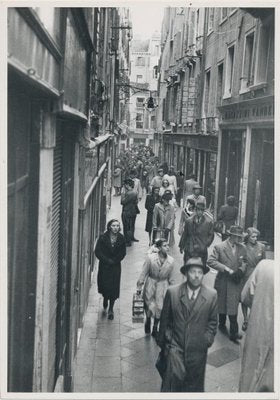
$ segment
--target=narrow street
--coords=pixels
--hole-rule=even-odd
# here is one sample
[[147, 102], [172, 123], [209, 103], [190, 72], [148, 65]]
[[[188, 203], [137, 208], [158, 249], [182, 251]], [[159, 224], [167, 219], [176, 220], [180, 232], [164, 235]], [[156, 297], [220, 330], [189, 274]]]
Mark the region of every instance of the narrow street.
[[[121, 295], [115, 306], [115, 317], [113, 321], [109, 321], [102, 311], [102, 296], [97, 293], [96, 280], [96, 269], [93, 284], [90, 291], [89, 302], [84, 320], [84, 324], [77, 353], [74, 381], [74, 392], [160, 392], [161, 378], [156, 370], [155, 364], [159, 351], [154, 339], [149, 335], [144, 334], [144, 323], [132, 323], [132, 296], [136, 288], [136, 282], [142, 268], [145, 255], [148, 249], [148, 234], [144, 231], [146, 212], [143, 198], [139, 207], [141, 212], [136, 221], [136, 236], [140, 241], [127, 249], [127, 255], [122, 264]], [[240, 369], [240, 347], [218, 332], [213, 345], [209, 350], [205, 384], [205, 392], [237, 392]], [[176, 245], [169, 253], [176, 259], [177, 277], [178, 284], [183, 280], [180, 271], [182, 256], [178, 249], [178, 237], [177, 232], [181, 209], [177, 209], [175, 235]], [[120, 197], [113, 197], [108, 219], [115, 218], [120, 219], [121, 212]], [[204, 283], [210, 286], [214, 284], [215, 273], [211, 271], [204, 277]], [[217, 243], [220, 239], [216, 237], [214, 243]]]

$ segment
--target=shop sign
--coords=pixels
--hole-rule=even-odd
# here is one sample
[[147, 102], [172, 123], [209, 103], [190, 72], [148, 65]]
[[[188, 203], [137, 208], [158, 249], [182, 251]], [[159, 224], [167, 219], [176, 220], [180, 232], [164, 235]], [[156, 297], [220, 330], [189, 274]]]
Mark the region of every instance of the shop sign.
[[246, 122], [265, 121], [272, 121], [274, 117], [274, 104], [272, 100], [270, 103], [259, 102], [259, 104], [255, 104], [247, 105], [241, 103], [237, 105], [227, 106], [227, 109], [220, 107], [222, 119], [221, 123], [222, 122]]

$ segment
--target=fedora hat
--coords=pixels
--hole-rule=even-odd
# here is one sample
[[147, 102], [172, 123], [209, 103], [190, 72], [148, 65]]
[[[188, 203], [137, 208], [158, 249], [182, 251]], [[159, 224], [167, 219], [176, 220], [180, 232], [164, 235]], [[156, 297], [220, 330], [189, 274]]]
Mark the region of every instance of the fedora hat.
[[243, 228], [239, 226], [234, 225], [232, 226], [231, 226], [229, 230], [228, 229], [227, 234], [240, 237], [242, 238], [244, 237]]
[[189, 268], [194, 266], [203, 268], [202, 269], [204, 274], [208, 273], [210, 269], [209, 268], [208, 266], [204, 266], [204, 265], [201, 258], [199, 257], [191, 257], [180, 269], [181, 273], [184, 274]]

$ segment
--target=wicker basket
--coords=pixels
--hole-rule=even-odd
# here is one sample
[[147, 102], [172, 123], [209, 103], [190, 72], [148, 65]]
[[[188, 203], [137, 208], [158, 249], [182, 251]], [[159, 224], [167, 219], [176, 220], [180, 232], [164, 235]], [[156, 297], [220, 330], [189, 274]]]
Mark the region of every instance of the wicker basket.
[[132, 308], [132, 322], [137, 323], [141, 322], [140, 323], [144, 322], [144, 303], [143, 298], [141, 294], [134, 293], [133, 295]]

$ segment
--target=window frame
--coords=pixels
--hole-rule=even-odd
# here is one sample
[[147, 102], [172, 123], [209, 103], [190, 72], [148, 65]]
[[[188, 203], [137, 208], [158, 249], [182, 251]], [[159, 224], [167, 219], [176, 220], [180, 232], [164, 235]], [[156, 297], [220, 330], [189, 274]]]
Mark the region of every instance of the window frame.
[[[228, 7], [220, 7], [220, 20], [219, 24], [221, 25], [222, 24], [227, 20], [229, 15], [228, 11]], [[227, 13], [225, 17], [223, 19], [223, 9], [225, 8], [227, 9]]]
[[[240, 80], [240, 88], [239, 93], [241, 94], [246, 93], [250, 91], [250, 87], [254, 85], [255, 77], [255, 71], [256, 67], [255, 58], [256, 51], [255, 53], [256, 45], [256, 31], [255, 27], [251, 29], [245, 33], [244, 40], [243, 53], [242, 64], [242, 68]], [[251, 60], [250, 70], [248, 76], [246, 85], [242, 84], [245, 80], [244, 76], [245, 70], [244, 72], [246, 58], [247, 40], [247, 38], [252, 35], [254, 35], [253, 38], [253, 42]], [[253, 82], [250, 83], [251, 78], [253, 75]]]
[[[225, 71], [225, 78], [224, 82], [225, 82], [224, 86], [223, 99], [231, 98], [232, 96], [232, 85], [234, 81], [235, 67], [235, 65], [236, 41], [232, 42], [233, 43], [228, 44], [227, 49], [226, 59], [225, 66], [226, 70]], [[229, 69], [228, 71], [229, 65], [229, 51], [233, 46], [234, 48], [234, 54], [232, 66], [231, 75], [230, 90], [227, 90], [228, 77]]]
[[[210, 7], [212, 8], [209, 8], [208, 16], [207, 27], [207, 35], [210, 35], [213, 31], [214, 33], [214, 29], [215, 15], [215, 7]], [[209, 24], [211, 12], [211, 9], [213, 12], [212, 17], [213, 15], [212, 26], [213, 27], [209, 28]]]

